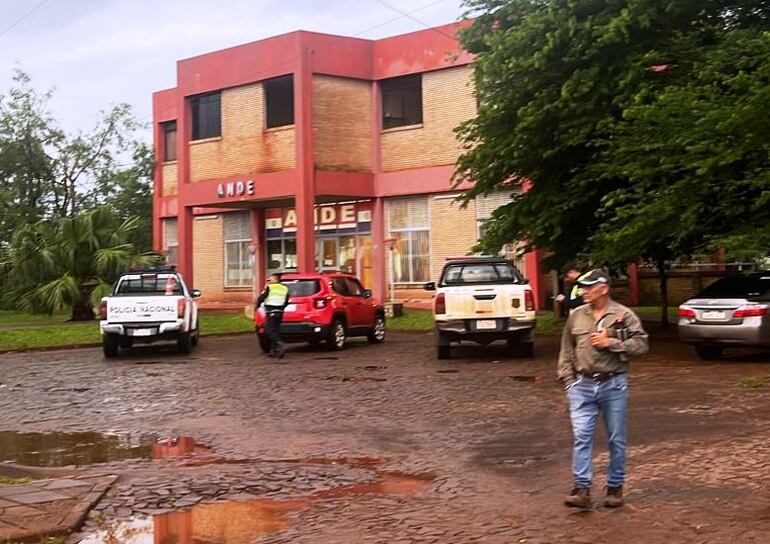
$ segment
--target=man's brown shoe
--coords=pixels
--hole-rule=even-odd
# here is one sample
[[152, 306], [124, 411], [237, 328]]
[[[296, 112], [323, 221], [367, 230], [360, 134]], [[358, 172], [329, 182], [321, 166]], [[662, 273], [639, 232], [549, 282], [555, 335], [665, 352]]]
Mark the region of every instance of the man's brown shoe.
[[623, 486], [619, 486], [615, 487], [608, 486], [606, 498], [604, 503], [605, 507], [610, 508], [617, 508], [623, 506], [624, 502], [623, 495]]
[[565, 499], [564, 504], [567, 506], [579, 508], [591, 508], [591, 503], [590, 488], [582, 488], [576, 487], [571, 491], [569, 496]]

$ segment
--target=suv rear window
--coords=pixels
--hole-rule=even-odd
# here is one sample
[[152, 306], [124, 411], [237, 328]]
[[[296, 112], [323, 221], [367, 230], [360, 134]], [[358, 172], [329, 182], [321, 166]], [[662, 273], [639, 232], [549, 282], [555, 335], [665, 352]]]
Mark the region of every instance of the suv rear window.
[[770, 276], [756, 276], [752, 277], [744, 277], [722, 278], [718, 280], [699, 293], [698, 298], [745, 298], [750, 299], [761, 298], [765, 299], [770, 297]]
[[441, 285], [457, 285], [480, 284], [507, 283], [517, 283], [522, 280], [516, 269], [512, 266], [506, 263], [458, 263], [449, 265], [444, 270], [441, 281]]
[[160, 296], [168, 295], [173, 296], [178, 296], [182, 295], [182, 289], [177, 277], [170, 275], [158, 275], [152, 274], [125, 278], [120, 281], [116, 291], [114, 295], [121, 296], [141, 295]]
[[282, 282], [289, 290], [289, 297], [299, 297], [310, 296], [316, 294], [320, 291], [320, 282], [315, 279], [299, 279], [295, 280], [283, 280]]

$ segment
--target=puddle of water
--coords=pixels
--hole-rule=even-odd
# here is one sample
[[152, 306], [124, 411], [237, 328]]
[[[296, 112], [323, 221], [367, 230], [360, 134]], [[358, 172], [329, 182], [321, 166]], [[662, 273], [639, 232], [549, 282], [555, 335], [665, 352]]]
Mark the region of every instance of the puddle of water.
[[420, 491], [429, 488], [434, 477], [394, 474], [381, 474], [378, 479], [370, 483], [345, 486], [315, 493], [309, 497], [290, 500], [263, 500], [202, 504], [185, 511], [168, 513], [146, 518], [138, 518], [108, 526], [80, 542], [80, 544], [188, 544], [193, 543], [250, 544], [267, 535], [281, 531], [289, 526], [288, 515], [310, 508], [315, 502], [374, 494], [395, 495], [410, 498]]
[[7, 431], [0, 431], [0, 462], [5, 462], [38, 467], [59, 467], [71, 465], [87, 465], [131, 459], [162, 459], [200, 452], [209, 449], [198, 444], [191, 437], [180, 437], [165, 439], [158, 441], [155, 435], [117, 434], [104, 434], [92, 432], [72, 433], [23, 433]]
[[538, 380], [537, 376], [517, 375], [513, 375], [515, 376], [508, 376], [508, 379], [510, 379], [514, 381], [525, 382], [534, 382]]

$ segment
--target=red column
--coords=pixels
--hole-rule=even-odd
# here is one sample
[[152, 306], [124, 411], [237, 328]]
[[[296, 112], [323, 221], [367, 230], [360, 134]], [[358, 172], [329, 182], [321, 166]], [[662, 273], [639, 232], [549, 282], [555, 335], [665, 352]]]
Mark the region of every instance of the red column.
[[[383, 302], [388, 300], [386, 271], [389, 261], [384, 241], [386, 237], [385, 224], [385, 198], [374, 198], [372, 217], [372, 230], [374, 278], [373, 294]], [[372, 171], [375, 177], [381, 172], [381, 133], [380, 129], [381, 109], [379, 85], [375, 80], [371, 85], [372, 113], [372, 144], [371, 155]]]
[[189, 162], [190, 158], [189, 145], [191, 130], [190, 116], [185, 97], [180, 94], [178, 107], [177, 134], [178, 182], [178, 239], [179, 247], [178, 268], [184, 277], [189, 287], [194, 287], [193, 262], [193, 216], [192, 207], [186, 206], [186, 199], [189, 182]]
[[[311, 59], [312, 53], [300, 42], [300, 54], [299, 67], [294, 76], [294, 89], [296, 145], [296, 159], [301, 179], [298, 193], [295, 197], [295, 208], [297, 216], [297, 260], [298, 272], [307, 274], [316, 270], [315, 247], [315, 231], [314, 212], [315, 200], [312, 103], [312, 72]], [[298, 39], [303, 40], [302, 35], [298, 33]]]
[[638, 270], [638, 263], [632, 263], [628, 265], [629, 289], [630, 292], [629, 303], [632, 306], [639, 306], [639, 293]]
[[255, 208], [251, 210], [251, 230], [252, 246], [254, 247], [253, 282], [252, 292], [253, 298], [253, 302], [255, 302], [265, 282], [266, 264], [265, 224], [265, 210], [262, 208]]
[[[162, 188], [163, 183], [162, 174], [162, 158], [157, 151], [154, 160], [154, 167], [153, 202], [152, 206], [153, 210], [152, 227], [152, 244], [153, 250], [160, 252], [163, 248], [162, 231], [162, 224], [160, 215]], [[153, 123], [153, 138], [155, 151], [161, 149], [162, 145], [162, 137], [159, 123], [154, 118]]]
[[525, 254], [525, 265], [526, 275], [532, 288], [535, 301], [535, 306], [537, 310], [545, 308], [545, 291], [543, 283], [541, 264], [542, 254], [542, 250], [536, 249]]
[[372, 230], [374, 270], [374, 281], [373, 290], [374, 296], [384, 302], [388, 299], [386, 280], [386, 269], [388, 262], [384, 240], [385, 240], [385, 227], [384, 198], [375, 198], [372, 215]]

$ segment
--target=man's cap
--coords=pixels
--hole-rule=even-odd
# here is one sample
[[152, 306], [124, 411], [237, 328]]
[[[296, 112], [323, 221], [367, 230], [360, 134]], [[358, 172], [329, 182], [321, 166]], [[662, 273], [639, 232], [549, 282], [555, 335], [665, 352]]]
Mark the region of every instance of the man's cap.
[[594, 269], [578, 277], [577, 284], [580, 286], [592, 286], [597, 284], [601, 284], [610, 285], [610, 278], [603, 270], [599, 269]]

